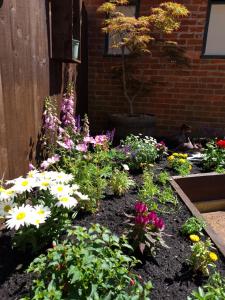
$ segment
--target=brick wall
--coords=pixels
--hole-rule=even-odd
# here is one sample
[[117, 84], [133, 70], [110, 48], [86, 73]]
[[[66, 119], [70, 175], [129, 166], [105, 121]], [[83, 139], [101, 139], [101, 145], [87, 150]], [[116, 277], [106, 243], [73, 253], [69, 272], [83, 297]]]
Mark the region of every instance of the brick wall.
[[[154, 113], [157, 117], [157, 133], [165, 135], [169, 134], [177, 129], [183, 122], [192, 125], [196, 134], [204, 134], [223, 133], [225, 126], [225, 59], [207, 59], [200, 58], [203, 44], [204, 27], [205, 27], [208, 0], [182, 0], [177, 2], [184, 4], [190, 11], [190, 16], [183, 20], [181, 30], [172, 36], [186, 49], [186, 53], [190, 60], [190, 67], [178, 67], [155, 51], [153, 57], [147, 57], [135, 59], [134, 63], [138, 73], [143, 68], [145, 76], [145, 81], [154, 81], [152, 88], [141, 95], [137, 100], [135, 104], [135, 112], [140, 113]], [[92, 125], [96, 130], [102, 130], [107, 128], [107, 114], [118, 112], [127, 112], [127, 105], [125, 100], [122, 95], [122, 91], [120, 81], [112, 77], [112, 73], [111, 68], [119, 63], [120, 57], [110, 57], [104, 56], [104, 36], [101, 32], [101, 18], [96, 13], [96, 9], [104, 1], [100, 0], [87, 0], [86, 7], [88, 12], [89, 28], [89, 114]], [[140, 0], [140, 14], [146, 14], [149, 10], [149, 2], [154, 6], [163, 1], [158, 1]]]

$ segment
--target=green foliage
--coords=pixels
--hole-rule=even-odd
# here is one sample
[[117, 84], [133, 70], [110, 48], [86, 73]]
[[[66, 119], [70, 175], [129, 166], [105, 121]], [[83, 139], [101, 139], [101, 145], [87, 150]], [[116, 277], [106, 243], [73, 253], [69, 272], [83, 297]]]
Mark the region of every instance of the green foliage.
[[[191, 250], [192, 252], [190, 257], [188, 261], [194, 273], [195, 272], [199, 272], [203, 274], [201, 275], [208, 276], [209, 276], [209, 267], [213, 267], [217, 266], [213, 262], [217, 260], [217, 257], [215, 253], [210, 251], [213, 247], [213, 246], [209, 238], [205, 241], [200, 241], [196, 242], [191, 246]], [[216, 256], [215, 260], [211, 258], [212, 253], [214, 257], [215, 256]]]
[[219, 171], [219, 173], [223, 173], [225, 168], [225, 149], [217, 146], [216, 141], [212, 141], [208, 143], [207, 144], [205, 149], [204, 147], [203, 155], [204, 153], [203, 162], [203, 168], [207, 171]]
[[[130, 1], [124, 0], [116, 0], [110, 1], [104, 3], [98, 8], [98, 12], [108, 14], [103, 24], [102, 32], [108, 33], [112, 36], [113, 40], [113, 47], [117, 48], [121, 48], [125, 47], [129, 49], [132, 53], [146, 53], [150, 52], [149, 47], [149, 42], [155, 39], [151, 33], [153, 29], [158, 31], [161, 33], [170, 34], [174, 31], [179, 29], [180, 25], [180, 18], [188, 15], [188, 10], [182, 5], [177, 3], [171, 2], [163, 3], [157, 8], [152, 8], [152, 13], [148, 16], [141, 16], [138, 18], [133, 17], [129, 17], [120, 12], [117, 8], [117, 6], [124, 5], [128, 5]], [[122, 36], [122, 40], [115, 37]]]
[[138, 280], [138, 276], [130, 271], [139, 262], [133, 257], [129, 257], [123, 253], [123, 249], [127, 248], [132, 250], [125, 237], [120, 238], [114, 235], [107, 229], [98, 224], [94, 224], [88, 229], [78, 226], [68, 232], [71, 238], [49, 250], [46, 255], [41, 255], [32, 262], [28, 269], [28, 273], [34, 273], [36, 278], [34, 279], [31, 292], [32, 296], [23, 299], [42, 300], [40, 299], [51, 300], [68, 300], [75, 299], [84, 300], [88, 299], [111, 300], [147, 300], [152, 286], [151, 282], [141, 285]]
[[178, 201], [176, 195], [175, 196], [174, 192], [170, 186], [168, 187], [164, 187], [162, 191], [158, 194], [158, 200], [161, 204], [165, 204], [170, 203], [174, 205], [175, 207], [178, 203]]
[[225, 278], [220, 275], [220, 273], [216, 272], [209, 278], [208, 282], [202, 287], [199, 287], [197, 291], [193, 291], [191, 295], [192, 296], [189, 296], [187, 300], [224, 300], [225, 298]]
[[164, 186], [168, 183], [169, 183], [170, 177], [169, 173], [165, 171], [161, 171], [163, 172], [160, 172], [157, 178], [158, 182]]
[[124, 195], [130, 188], [135, 186], [135, 182], [133, 181], [131, 177], [129, 177], [126, 171], [120, 171], [117, 169], [115, 169], [110, 180], [110, 182], [109, 184], [112, 190], [115, 195], [120, 196]]
[[186, 220], [186, 221], [182, 226], [181, 230], [182, 234], [186, 235], [195, 234], [201, 234], [203, 229], [206, 227], [206, 224], [204, 220], [196, 217], [191, 217]]
[[138, 192], [138, 199], [143, 202], [147, 204], [149, 209], [152, 210], [157, 210], [158, 208], [157, 202], [155, 201], [154, 197], [158, 195], [160, 191], [158, 187], [154, 184], [153, 179], [154, 174], [148, 171], [149, 170], [144, 170], [143, 175], [143, 183]]
[[157, 145], [157, 141], [154, 138], [150, 137], [143, 137], [134, 135], [130, 134], [132, 135], [127, 136], [125, 140], [121, 142], [122, 147], [126, 149], [127, 149], [126, 152], [128, 156], [128, 162], [130, 167], [134, 169], [138, 169], [141, 167], [146, 166], [150, 164], [153, 164], [158, 157]]
[[63, 156], [63, 168], [66, 168], [74, 177], [75, 182], [80, 186], [80, 191], [85, 194], [89, 196], [90, 200], [88, 201], [81, 201], [81, 206], [86, 210], [91, 212], [95, 212], [98, 208], [99, 202], [104, 196], [105, 190], [107, 186], [107, 178], [111, 175], [112, 169], [111, 171], [111, 166], [106, 164], [103, 168], [102, 163], [98, 165], [96, 161], [93, 158], [91, 154], [84, 157], [81, 155], [74, 157]]

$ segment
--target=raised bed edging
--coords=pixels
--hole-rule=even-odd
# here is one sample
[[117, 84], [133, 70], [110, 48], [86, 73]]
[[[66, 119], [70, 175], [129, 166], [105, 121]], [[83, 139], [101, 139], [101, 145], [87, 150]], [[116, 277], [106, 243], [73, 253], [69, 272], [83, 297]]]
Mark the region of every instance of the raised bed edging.
[[[182, 176], [172, 176], [170, 180], [170, 182], [172, 186], [180, 197], [181, 199], [188, 208], [190, 211], [194, 216], [203, 218], [202, 214], [199, 211], [195, 206], [190, 199], [185, 193], [180, 186], [176, 181], [177, 180], [185, 178], [189, 178], [209, 176], [222, 176], [222, 175], [215, 172], [209, 172], [211, 173], [195, 174], [189, 175], [184, 177]], [[224, 245], [219, 237], [213, 229], [208, 223], [205, 229], [205, 230], [215, 244], [218, 248], [223, 256], [225, 257], [225, 245]]]

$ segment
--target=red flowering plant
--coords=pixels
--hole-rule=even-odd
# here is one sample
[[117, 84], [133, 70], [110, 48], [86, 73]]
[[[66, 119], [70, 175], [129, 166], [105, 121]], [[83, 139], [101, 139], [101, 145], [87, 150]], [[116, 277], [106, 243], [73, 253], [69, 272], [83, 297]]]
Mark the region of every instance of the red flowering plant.
[[224, 172], [225, 170], [225, 140], [219, 139], [221, 140], [218, 140], [210, 141], [206, 146], [203, 153], [204, 154], [203, 161], [203, 166], [205, 170], [210, 171]]
[[140, 251], [142, 255], [145, 254], [155, 255], [157, 249], [161, 246], [169, 248], [166, 244], [163, 238], [164, 234], [165, 224], [162, 218], [158, 217], [157, 213], [154, 211], [148, 211], [148, 208], [146, 204], [142, 202], [137, 202], [134, 207], [135, 211], [135, 215], [125, 215], [129, 218], [127, 222], [130, 226], [128, 233], [128, 237], [131, 242], [133, 247], [139, 251]]

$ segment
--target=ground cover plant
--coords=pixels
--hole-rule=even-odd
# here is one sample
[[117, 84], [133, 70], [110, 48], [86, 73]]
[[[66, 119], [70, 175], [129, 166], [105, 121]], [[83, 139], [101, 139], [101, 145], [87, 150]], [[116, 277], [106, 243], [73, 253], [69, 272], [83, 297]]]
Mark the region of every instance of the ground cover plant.
[[151, 282], [141, 284], [137, 274], [133, 273], [131, 270], [139, 261], [133, 257], [123, 253], [124, 249], [133, 250], [124, 236], [120, 238], [112, 234], [108, 229], [103, 227], [98, 224], [94, 224], [88, 229], [83, 227], [77, 226], [69, 231], [69, 239], [64, 240], [62, 244], [58, 244], [48, 251], [47, 255], [42, 255], [35, 259], [28, 268], [28, 272], [36, 273], [37, 278], [33, 280], [31, 297], [30, 295], [22, 299], [52, 299], [56, 300], [65, 299], [106, 299], [129, 300], [141, 299], [146, 300], [151, 298], [149, 297], [152, 286]]
[[199, 287], [198, 290], [192, 292], [191, 296], [188, 297], [188, 300], [221, 300], [225, 299], [225, 277], [221, 276], [221, 274], [217, 272], [216, 272], [209, 278], [208, 282], [202, 287]]
[[186, 235], [197, 234], [202, 234], [202, 232], [206, 226], [206, 224], [203, 219], [202, 219], [195, 217], [190, 217], [192, 218], [188, 218], [184, 224], [182, 226], [181, 230], [182, 234]]

